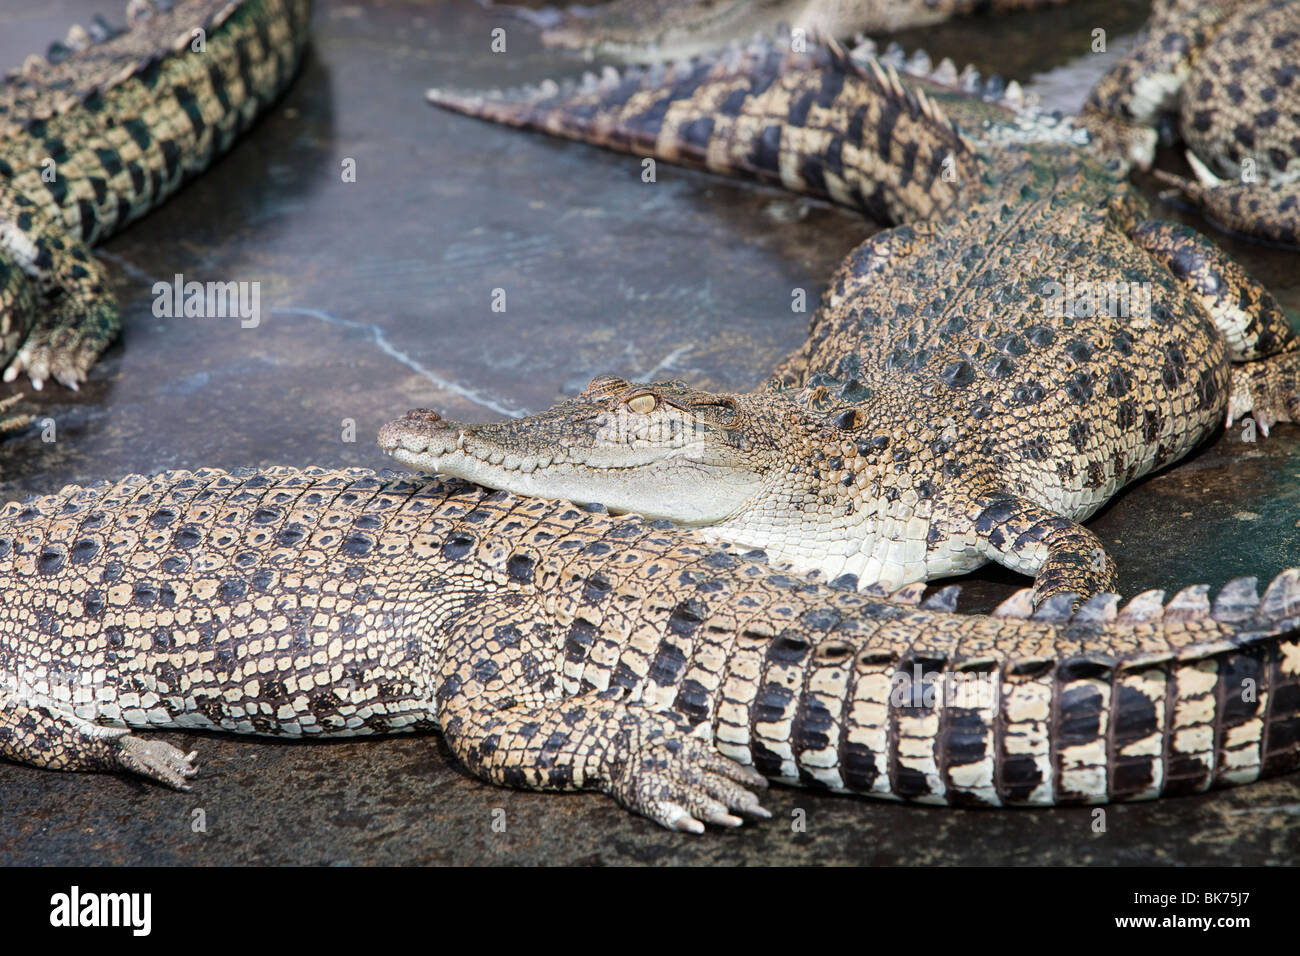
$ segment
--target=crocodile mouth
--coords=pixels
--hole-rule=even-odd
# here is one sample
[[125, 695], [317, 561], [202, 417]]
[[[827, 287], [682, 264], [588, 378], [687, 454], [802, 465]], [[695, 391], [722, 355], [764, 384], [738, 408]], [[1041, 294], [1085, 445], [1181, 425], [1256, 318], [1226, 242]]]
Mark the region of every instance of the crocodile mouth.
[[664, 446], [583, 447], [538, 439], [526, 420], [472, 426], [442, 419], [437, 413], [419, 408], [380, 429], [379, 449], [407, 468], [462, 479], [494, 489], [531, 496], [572, 501], [579, 504], [602, 504], [615, 513], [631, 512], [688, 525], [713, 524], [733, 514], [756, 489], [760, 476], [722, 460], [701, 461], [696, 448]]

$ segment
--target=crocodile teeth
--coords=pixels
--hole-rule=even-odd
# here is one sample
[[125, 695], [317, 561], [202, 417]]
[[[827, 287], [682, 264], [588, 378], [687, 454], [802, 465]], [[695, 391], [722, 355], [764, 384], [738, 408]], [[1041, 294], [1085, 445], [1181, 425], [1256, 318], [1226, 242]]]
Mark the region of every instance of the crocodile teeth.
[[1003, 101], [1017, 110], [1023, 109], [1025, 105], [1025, 98], [1023, 90], [1018, 81], [1013, 79], [1008, 83], [1003, 97]]
[[1206, 617], [1210, 612], [1210, 604], [1208, 598], [1209, 585], [1195, 585], [1177, 592], [1165, 607], [1164, 616], [1166, 621], [1177, 621], [1188, 620]]
[[1201, 185], [1208, 188], [1216, 188], [1223, 185], [1224, 181], [1215, 175], [1208, 166], [1188, 150], [1185, 154], [1189, 165]]
[[1033, 611], [1033, 591], [1030, 587], [1017, 591], [996, 607], [991, 616], [1003, 618], [1019, 618], [1026, 619], [1030, 617]]
[[967, 65], [958, 78], [958, 85], [961, 90], [968, 93], [977, 93], [980, 86], [980, 77], [979, 72], [973, 65]]
[[581, 90], [585, 93], [592, 93], [597, 91], [599, 87], [599, 81], [596, 75], [590, 71], [584, 71], [581, 80]]
[[1148, 621], [1160, 617], [1163, 612], [1163, 600], [1165, 592], [1160, 589], [1153, 589], [1141, 593], [1134, 597], [1118, 614], [1117, 620], [1126, 623], [1138, 623]]
[[1053, 595], [1046, 600], [1033, 612], [1032, 617], [1037, 620], [1048, 622], [1063, 622], [1069, 620], [1079, 596], [1076, 592], [1067, 592]]
[[884, 53], [877, 57], [881, 62], [896, 69], [904, 66], [905, 58], [905, 54], [901, 46], [896, 40], [889, 44]]
[[558, 84], [552, 79], [549, 78], [542, 81], [538, 86], [537, 91], [540, 97], [544, 99], [549, 99], [558, 95], [560, 91]]
[[873, 40], [863, 37], [853, 48], [850, 55], [855, 59], [868, 59], [876, 57], [877, 49], [877, 45]]
[[1260, 604], [1261, 611], [1266, 618], [1273, 620], [1289, 617], [1300, 612], [1300, 568], [1291, 568], [1278, 575], [1267, 588]]
[[1228, 623], [1238, 622], [1253, 617], [1259, 604], [1259, 597], [1257, 587], [1257, 578], [1252, 576], [1233, 579], [1222, 588], [1214, 600], [1211, 613], [1215, 619]]
[[929, 56], [924, 50], [918, 49], [907, 62], [906, 67], [906, 71], [912, 75], [924, 77], [930, 75], [932, 68], [932, 62]]
[[984, 86], [982, 95], [985, 99], [996, 101], [1001, 99], [1005, 91], [1005, 82], [1001, 76], [997, 74], [993, 74], [986, 82]]
[[961, 585], [950, 585], [939, 590], [923, 602], [921, 606], [926, 609], [934, 611], [950, 613], [956, 611], [959, 596], [961, 589]]
[[938, 66], [933, 73], [931, 79], [935, 82], [943, 85], [954, 86], [958, 83], [958, 72], [954, 62], [951, 58], [945, 57], [940, 62]]
[[1115, 620], [1120, 599], [1119, 595], [1114, 593], [1102, 593], [1093, 596], [1078, 609], [1074, 616], [1074, 621], [1089, 623], [1104, 623]]
[[619, 73], [613, 66], [605, 65], [602, 69], [600, 77], [600, 84], [603, 89], [611, 89], [617, 87], [621, 82]]

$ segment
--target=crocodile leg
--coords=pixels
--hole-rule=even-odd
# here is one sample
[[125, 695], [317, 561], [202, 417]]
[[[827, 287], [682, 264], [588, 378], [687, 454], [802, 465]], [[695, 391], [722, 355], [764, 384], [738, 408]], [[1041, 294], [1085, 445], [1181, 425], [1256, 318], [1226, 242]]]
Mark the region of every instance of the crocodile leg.
[[1034, 577], [1033, 602], [1036, 608], [1055, 596], [1069, 594], [1085, 600], [1097, 594], [1116, 591], [1117, 585], [1116, 567], [1096, 535], [1076, 522], [1015, 494], [993, 493], [973, 498], [970, 513], [978, 549], [989, 559], [1014, 571]]
[[1153, 175], [1177, 189], [1211, 221], [1226, 231], [1289, 245], [1300, 246], [1300, 182], [1273, 184], [1263, 181], [1247, 183], [1219, 178], [1190, 151], [1186, 156], [1197, 177], [1193, 180], [1158, 170]]
[[1191, 71], [1194, 58], [1231, 11], [1225, 3], [1206, 4], [1199, 0], [1156, 0], [1149, 24], [1139, 37], [1135, 48], [1097, 82], [1077, 118], [1088, 129], [1104, 154], [1118, 157], [1143, 169], [1151, 167], [1158, 139], [1155, 128], [1161, 114], [1176, 105], [1177, 97]]
[[678, 717], [623, 703], [608, 694], [562, 695], [554, 659], [561, 652], [540, 611], [519, 600], [503, 600], [473, 608], [474, 624], [462, 627], [449, 642], [438, 670], [437, 717], [449, 746], [474, 774], [492, 783], [538, 790], [597, 790], [611, 794], [622, 805], [672, 829], [702, 833], [704, 823], [738, 826], [743, 821], [730, 810], [757, 817], [768, 816], [750, 789], [767, 787], [764, 777], [720, 754], [711, 743], [687, 733]]
[[1233, 365], [1227, 417], [1227, 424], [1252, 411], [1265, 436], [1274, 422], [1300, 421], [1300, 339], [1276, 299], [1223, 251], [1188, 226], [1153, 220], [1140, 223], [1132, 232], [1133, 241], [1167, 265], [1173, 274], [1191, 288], [1224, 336]]
[[[116, 337], [121, 322], [115, 299], [106, 292], [104, 270], [85, 244], [57, 228], [23, 229], [23, 224], [39, 223], [43, 217], [33, 209], [27, 209], [10, 219], [14, 226], [0, 241], [21, 269], [25, 271], [37, 288], [45, 290], [46, 308], [38, 310], [35, 320], [30, 322], [20, 348], [4, 370], [3, 380], [12, 383], [23, 371], [29, 375], [35, 388], [40, 389], [49, 377], [75, 390], [105, 347]], [[16, 309], [10, 319], [16, 329], [22, 326], [24, 317]]]
[[0, 694], [0, 756], [17, 762], [47, 769], [71, 771], [124, 772], [140, 775], [178, 789], [189, 789], [185, 780], [196, 772], [193, 765], [194, 753], [186, 754], [167, 743], [133, 736], [127, 729], [103, 727], [43, 704], [30, 704], [10, 695]]

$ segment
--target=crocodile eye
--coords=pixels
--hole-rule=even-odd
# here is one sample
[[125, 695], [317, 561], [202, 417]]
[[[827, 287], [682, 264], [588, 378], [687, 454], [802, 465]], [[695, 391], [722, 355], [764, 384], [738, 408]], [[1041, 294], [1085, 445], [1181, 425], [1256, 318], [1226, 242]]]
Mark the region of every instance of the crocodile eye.
[[647, 393], [634, 396], [626, 402], [627, 406], [631, 411], [641, 414], [649, 414], [657, 407], [658, 402], [655, 396]]

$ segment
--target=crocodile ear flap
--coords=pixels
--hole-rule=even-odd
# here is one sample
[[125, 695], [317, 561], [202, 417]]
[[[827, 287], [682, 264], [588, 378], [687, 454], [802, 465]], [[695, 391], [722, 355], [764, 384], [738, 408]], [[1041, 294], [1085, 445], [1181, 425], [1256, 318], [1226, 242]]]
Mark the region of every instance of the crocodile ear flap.
[[611, 397], [625, 390], [630, 387], [630, 383], [625, 380], [613, 375], [598, 375], [590, 381], [588, 385], [580, 394], [580, 398], [591, 400], [597, 400]]

